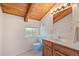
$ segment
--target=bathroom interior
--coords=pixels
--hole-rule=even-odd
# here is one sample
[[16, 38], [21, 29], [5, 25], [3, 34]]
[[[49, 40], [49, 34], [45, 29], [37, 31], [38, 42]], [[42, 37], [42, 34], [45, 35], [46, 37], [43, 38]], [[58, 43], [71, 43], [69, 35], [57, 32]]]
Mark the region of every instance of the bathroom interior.
[[0, 56], [79, 56], [79, 19], [78, 21], [79, 17], [79, 4], [77, 3], [0, 3]]

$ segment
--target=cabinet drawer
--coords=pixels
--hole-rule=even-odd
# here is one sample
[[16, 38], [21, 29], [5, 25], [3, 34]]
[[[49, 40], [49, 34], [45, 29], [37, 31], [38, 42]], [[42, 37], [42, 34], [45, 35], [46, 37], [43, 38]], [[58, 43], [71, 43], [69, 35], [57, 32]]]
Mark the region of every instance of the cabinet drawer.
[[76, 51], [72, 49], [66, 47], [56, 44], [54, 44], [54, 48], [57, 52], [58, 51], [63, 54], [67, 56], [78, 56], [78, 51]]
[[48, 46], [51, 47], [52, 47], [52, 42], [45, 40], [43, 40], [43, 44]]

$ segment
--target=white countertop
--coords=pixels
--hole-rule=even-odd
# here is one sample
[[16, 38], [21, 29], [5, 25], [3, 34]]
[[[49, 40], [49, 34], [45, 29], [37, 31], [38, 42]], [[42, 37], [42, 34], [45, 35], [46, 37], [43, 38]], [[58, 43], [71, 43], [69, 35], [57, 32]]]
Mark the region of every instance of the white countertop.
[[79, 50], [79, 42], [73, 42], [75, 43], [64, 41], [63, 41], [56, 39], [46, 39], [45, 37], [45, 40], [51, 41], [58, 44], [71, 48], [77, 50]]

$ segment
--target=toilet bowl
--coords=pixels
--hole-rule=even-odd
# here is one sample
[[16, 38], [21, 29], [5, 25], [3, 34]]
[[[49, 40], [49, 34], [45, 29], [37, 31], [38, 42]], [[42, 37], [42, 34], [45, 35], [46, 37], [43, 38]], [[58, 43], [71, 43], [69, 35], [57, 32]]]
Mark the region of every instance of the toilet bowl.
[[42, 46], [43, 45], [39, 42], [35, 43], [34, 43], [32, 47], [34, 48], [32, 49], [36, 52], [34, 53], [40, 53]]
[[32, 44], [34, 45], [32, 46], [34, 51], [37, 53], [40, 53], [42, 46], [42, 36], [40, 35], [38, 35], [37, 40], [37, 42]]

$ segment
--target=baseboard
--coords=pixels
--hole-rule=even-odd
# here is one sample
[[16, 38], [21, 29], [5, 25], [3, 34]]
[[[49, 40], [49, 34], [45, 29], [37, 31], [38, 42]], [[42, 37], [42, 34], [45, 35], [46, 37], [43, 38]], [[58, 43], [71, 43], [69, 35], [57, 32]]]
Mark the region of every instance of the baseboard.
[[26, 51], [24, 51], [16, 55], [17, 56], [21, 55], [25, 53], [33, 50], [32, 48]]

